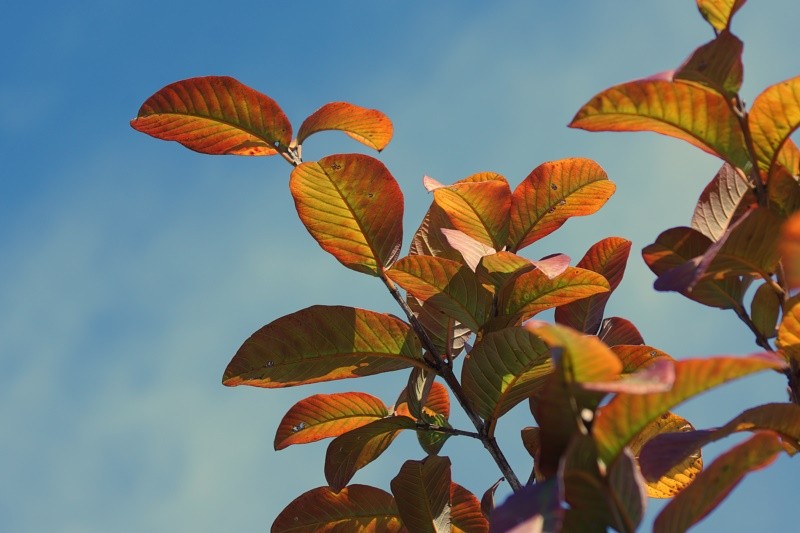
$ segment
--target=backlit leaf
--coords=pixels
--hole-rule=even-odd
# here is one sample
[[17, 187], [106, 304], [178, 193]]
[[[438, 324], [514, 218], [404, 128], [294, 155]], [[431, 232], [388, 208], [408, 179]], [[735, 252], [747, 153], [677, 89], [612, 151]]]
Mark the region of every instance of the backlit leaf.
[[634, 530], [642, 522], [647, 504], [647, 494], [644, 480], [639, 470], [635, 460], [630, 450], [626, 448], [612, 464], [608, 471], [608, 481], [612, 499], [621, 515], [623, 523], [632, 525]]
[[480, 261], [484, 256], [494, 254], [496, 250], [490, 247], [462, 232], [457, 230], [442, 228], [441, 231], [450, 246], [461, 254], [463, 261], [471, 270], [475, 271]]
[[796, 295], [786, 301], [783, 308], [783, 317], [778, 328], [777, 341], [777, 346], [792, 356], [797, 357], [800, 353], [800, 295]]
[[[429, 424], [441, 428], [451, 428], [448, 420], [450, 413], [450, 400], [447, 388], [438, 382], [432, 381], [435, 376], [431, 371], [427, 380], [415, 379], [415, 374], [413, 370], [408, 385], [403, 391], [397, 401], [394, 414], [408, 416], [415, 419], [424, 424]], [[439, 452], [450, 435], [434, 429], [425, 430], [418, 427], [417, 436], [419, 442], [424, 451], [430, 455], [435, 455]], [[425, 395], [415, 402], [424, 401], [423, 405], [415, 407], [413, 402], [408, 400], [419, 395]], [[424, 390], [429, 387], [427, 394]]]
[[307, 492], [293, 500], [278, 516], [272, 524], [271, 533], [329, 533], [347, 531], [363, 533], [382, 531], [387, 533], [400, 532], [403, 528], [394, 498], [388, 493], [380, 489], [369, 486], [355, 484], [344, 488], [338, 493], [327, 487], [320, 487]]
[[492, 533], [504, 533], [508, 532], [523, 533], [538, 533], [559, 531], [563, 518], [564, 510], [561, 504], [562, 498], [562, 489], [558, 479], [554, 478], [532, 485], [527, 485], [507, 498], [504, 503], [496, 508], [490, 518], [490, 529]]
[[745, 357], [717, 357], [702, 359], [689, 359], [675, 362], [675, 381], [671, 391], [646, 395], [618, 394], [606, 405], [599, 410], [592, 427], [592, 432], [598, 444], [600, 458], [607, 464], [651, 421], [680, 403], [700, 393], [726, 382], [752, 373], [769, 369], [782, 369], [786, 364], [772, 354], [759, 354]]
[[507, 251], [502, 251], [482, 257], [475, 271], [480, 281], [488, 285], [492, 285], [496, 288], [500, 288], [517, 273], [526, 270], [532, 270], [536, 267], [531, 261], [527, 259]]
[[[669, 468], [663, 471], [657, 476], [651, 476], [652, 480], [648, 481], [645, 476], [647, 494], [654, 498], [670, 498], [688, 486], [702, 470], [704, 464], [698, 447], [696, 452], [691, 450]], [[666, 412], [646, 425], [633, 439], [630, 444], [630, 448], [642, 467], [642, 460], [641, 451], [646, 444], [660, 435], [670, 435], [681, 434], [694, 431], [694, 427], [685, 419], [671, 412]]]
[[[434, 381], [431, 386], [430, 390], [424, 400], [423, 409], [430, 414], [441, 414], [448, 418], [450, 414], [450, 400], [447, 388], [439, 382]], [[418, 418], [417, 416], [413, 414], [408, 404], [408, 393], [406, 388], [398, 399], [395, 409], [395, 414]]]
[[508, 316], [517, 317], [523, 320], [530, 318], [542, 311], [570, 303], [578, 300], [609, 291], [608, 281], [601, 275], [589, 270], [569, 266], [562, 274], [552, 279], [548, 277], [539, 269], [524, 271], [510, 280], [498, 295], [498, 309], [501, 314]]
[[789, 288], [796, 288], [800, 287], [800, 211], [785, 221], [781, 227], [778, 245], [780, 255], [787, 283]]
[[629, 374], [620, 375], [618, 380], [610, 381], [584, 383], [580, 386], [585, 390], [614, 393], [644, 394], [667, 391], [671, 389], [675, 378], [673, 362], [668, 358], [655, 359], [652, 363], [641, 369]]
[[537, 336], [524, 328], [512, 327], [488, 333], [475, 346], [464, 361], [461, 378], [464, 393], [477, 414], [489, 422], [491, 429], [498, 418], [520, 402], [528, 398], [532, 393], [543, 385], [545, 379], [553, 370], [550, 358], [550, 350]]
[[411, 531], [423, 533], [433, 533], [450, 532], [451, 516], [451, 505], [450, 498], [451, 486], [450, 461], [447, 457], [429, 456], [421, 461], [409, 460], [404, 463], [398, 474], [390, 483], [404, 526]]
[[618, 237], [610, 237], [600, 241], [592, 246], [577, 265], [577, 267], [593, 271], [602, 275], [609, 282], [609, 292], [602, 293], [558, 307], [555, 311], [555, 318], [557, 322], [590, 334], [595, 334], [600, 327], [606, 304], [611, 293], [617, 288], [623, 277], [632, 242]]
[[619, 358], [623, 365], [623, 373], [628, 374], [635, 372], [650, 366], [659, 360], [667, 360], [672, 362], [673, 358], [664, 352], [655, 348], [644, 345], [615, 345], [610, 348]]
[[766, 171], [770, 171], [783, 144], [800, 124], [800, 76], [783, 81], [769, 87], [756, 97], [750, 110], [748, 119], [755, 150], [760, 168]]
[[737, 94], [741, 86], [743, 78], [743, 67], [741, 58], [743, 47], [742, 41], [728, 31], [721, 31], [716, 38], [695, 50], [689, 58], [675, 72], [673, 79], [690, 81], [703, 84], [726, 96], [731, 97]]
[[258, 330], [242, 345], [225, 370], [222, 383], [227, 386], [246, 385], [273, 388], [370, 375], [415, 366], [424, 366], [420, 342], [408, 325], [393, 316], [350, 307], [317, 305], [280, 318]]
[[706, 187], [702, 193], [695, 208], [690, 226], [714, 241], [722, 237], [728, 226], [735, 216], [742, 213], [739, 208], [743, 199], [751, 189], [745, 176], [738, 170], [726, 163]]
[[190, 149], [202, 153], [218, 155], [226, 154], [266, 156], [275, 154], [289, 146], [292, 135], [292, 129], [288, 119], [274, 100], [230, 77], [209, 76], [187, 79], [173, 83], [161, 89], [145, 101], [131, 125], [134, 129], [160, 139], [176, 141]]
[[472, 271], [465, 265], [440, 257], [413, 255], [398, 260], [386, 275], [410, 294], [425, 304], [440, 310], [472, 330], [477, 331], [484, 322], [488, 319], [492, 303], [492, 294], [480, 284]]
[[324, 471], [327, 482], [333, 491], [338, 491], [347, 485], [357, 471], [380, 456], [389, 446], [400, 432], [405, 429], [414, 429], [416, 425], [413, 419], [403, 416], [389, 416], [375, 421], [337, 437], [328, 446], [326, 455]]
[[750, 439], [721, 455], [698, 476], [695, 481], [669, 502], [656, 519], [652, 529], [656, 533], [684, 531], [710, 513], [748, 473], [762, 468], [772, 463], [782, 448], [779, 437], [771, 432], [758, 432]]
[[[695, 229], [682, 227], [668, 229], [659, 235], [656, 242], [644, 248], [642, 254], [646, 263], [655, 274], [659, 276], [674, 268], [680, 267], [689, 261], [700, 256], [706, 252], [711, 243], [708, 238]], [[704, 305], [726, 309], [739, 309], [748, 284], [734, 277], [729, 277], [719, 280], [700, 280], [690, 291], [684, 290], [681, 294]]]
[[[771, 175], [767, 190], [769, 203], [769, 207], [782, 217], [787, 218], [797, 211], [800, 211], [800, 184], [795, 177], [783, 168], [780, 167]], [[794, 173], [800, 174], [800, 169]], [[789, 143], [783, 146], [789, 146]]]
[[635, 345], [644, 344], [644, 340], [636, 327], [629, 320], [618, 317], [611, 317], [604, 320], [597, 335], [605, 344], [611, 347], [618, 345]]
[[491, 174], [489, 179], [482, 179], [478, 181], [464, 181], [448, 186], [436, 188], [433, 192], [435, 201], [446, 213], [453, 227], [485, 245], [497, 249], [505, 246], [508, 233], [509, 211], [511, 204], [511, 190], [505, 178], [498, 174]]
[[651, 131], [681, 139], [738, 167], [744, 168], [749, 160], [741, 128], [725, 97], [715, 91], [693, 83], [673, 82], [657, 79], [643, 79], [614, 86], [598, 94], [578, 111], [570, 126], [591, 131]]
[[409, 376], [408, 383], [401, 393], [395, 405], [395, 414], [400, 414], [418, 419], [421, 418], [423, 403], [427, 400], [431, 390], [434, 385], [436, 376], [435, 372], [417, 367], [413, 367]]
[[787, 443], [797, 448], [800, 444], [800, 407], [790, 403], [773, 403], [758, 406], [745, 411], [720, 428], [700, 431], [691, 431], [680, 433], [666, 433], [656, 436], [645, 444], [640, 453], [640, 463], [644, 476], [657, 479], [705, 445], [726, 437], [735, 432], [763, 430], [771, 430], [781, 434]]
[[297, 143], [302, 144], [308, 136], [323, 130], [339, 130], [344, 132], [353, 139], [379, 151], [383, 150], [391, 140], [393, 132], [393, 125], [387, 116], [378, 110], [365, 108], [344, 102], [334, 102], [326, 104], [304, 120], [298, 132]]
[[403, 195], [395, 179], [381, 162], [369, 156], [358, 154], [342, 154], [325, 157], [317, 162], [305, 162], [293, 170], [290, 180], [290, 188], [299, 217], [309, 232], [322, 247], [348, 268], [376, 276], [385, 268], [391, 265], [399, 254], [402, 238]]
[[381, 400], [366, 393], [354, 392], [332, 394], [318, 394], [304, 399], [295, 404], [284, 416], [278, 427], [274, 445], [275, 449], [279, 450], [291, 445], [312, 442], [331, 437], [335, 437], [388, 415], [388, 410]]
[[589, 215], [600, 209], [615, 191], [615, 185], [609, 181], [605, 172], [595, 161], [582, 158], [569, 158], [541, 164], [526, 177], [514, 191], [512, 196], [510, 225], [508, 241], [508, 251], [515, 252], [551, 233], [560, 227], [571, 217]]
[[776, 294], [775, 290], [771, 285], [764, 283], [756, 290], [751, 303], [751, 311], [750, 316], [758, 332], [767, 339], [775, 337], [777, 333], [776, 329], [781, 305], [780, 297]]
[[451, 511], [451, 528], [452, 533], [488, 533], [489, 529], [489, 525], [481, 510], [481, 504], [475, 495], [463, 487], [455, 483], [451, 483], [450, 495]]
[[744, 4], [746, 0], [697, 0], [697, 5], [699, 10], [702, 15], [716, 31], [721, 31], [729, 27], [731, 19], [735, 13]]

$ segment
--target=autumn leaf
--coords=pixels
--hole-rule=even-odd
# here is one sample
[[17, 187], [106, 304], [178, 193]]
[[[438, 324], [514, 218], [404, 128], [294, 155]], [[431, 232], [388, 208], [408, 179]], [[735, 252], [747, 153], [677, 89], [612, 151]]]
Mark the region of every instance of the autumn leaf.
[[717, 32], [728, 28], [733, 16], [744, 4], [746, 0], [697, 0], [697, 5], [701, 14]]
[[524, 487], [507, 498], [503, 503], [495, 509], [490, 518], [490, 531], [500, 533], [513, 532], [538, 533], [558, 531], [563, 520], [564, 512], [562, 505], [562, 487], [557, 478], [553, 478], [545, 481]]
[[753, 325], [758, 332], [767, 339], [775, 337], [777, 333], [776, 329], [781, 307], [781, 300], [774, 287], [770, 284], [766, 282], [759, 286], [752, 298], [750, 315]]
[[293, 500], [276, 518], [271, 529], [271, 533], [331, 533], [345, 531], [364, 533], [379, 531], [389, 533], [399, 533], [403, 528], [394, 498], [388, 493], [380, 489], [370, 486], [354, 484], [336, 492], [328, 487], [320, 487], [307, 492]]
[[645, 344], [641, 334], [635, 326], [629, 320], [619, 317], [611, 317], [604, 320], [603, 321], [597, 335], [605, 344], [611, 347], [618, 345], [638, 345]]
[[578, 111], [570, 126], [591, 131], [651, 131], [681, 139], [740, 168], [744, 168], [749, 161], [743, 134], [737, 118], [731, 110], [724, 96], [708, 88], [693, 83], [675, 82], [658, 79], [644, 79], [618, 85], [605, 90], [594, 97]]
[[312, 442], [331, 437], [335, 437], [388, 415], [388, 410], [381, 400], [366, 393], [354, 392], [332, 394], [317, 394], [299, 401], [288, 411], [279, 424], [274, 445], [275, 449], [279, 450], [291, 445]]
[[685, 80], [703, 84], [732, 99], [739, 92], [743, 79], [743, 67], [741, 58], [743, 47], [742, 41], [725, 29], [717, 35], [715, 39], [695, 50], [692, 54], [676, 71], [673, 76], [673, 80]]
[[623, 365], [623, 374], [630, 374], [639, 371], [648, 367], [660, 360], [666, 360], [671, 361], [674, 359], [666, 353], [653, 347], [641, 344], [634, 345], [624, 344], [617, 344], [610, 347], [612, 351], [619, 358]]
[[748, 121], [759, 166], [763, 170], [770, 174], [781, 148], [800, 124], [800, 76], [783, 81], [769, 87], [756, 97], [749, 112]]
[[481, 509], [481, 504], [475, 495], [463, 487], [455, 483], [451, 483], [450, 492], [451, 514], [451, 529], [452, 533], [489, 533], [489, 524]]
[[167, 85], [145, 101], [131, 125], [134, 129], [162, 140], [176, 141], [190, 149], [202, 153], [217, 155], [225, 154], [263, 156], [273, 155], [287, 148], [291, 141], [292, 129], [288, 119], [275, 101], [230, 77], [208, 76], [187, 79]]
[[317, 305], [280, 318], [258, 330], [242, 345], [225, 370], [222, 383], [227, 386], [247, 385], [269, 388], [275, 388], [370, 375], [415, 366], [424, 366], [420, 341], [407, 324], [392, 316], [361, 309], [339, 306], [321, 306]]
[[508, 233], [509, 211], [511, 204], [511, 191], [505, 178], [498, 174], [491, 174], [490, 178], [473, 181], [462, 181], [449, 186], [438, 187], [433, 191], [435, 203], [446, 213], [454, 229], [458, 230], [488, 247], [499, 249], [505, 246]]
[[455, 261], [463, 261], [462, 255], [457, 251], [451, 247], [441, 229], [454, 229], [444, 210], [435, 203], [432, 203], [425, 215], [419, 227], [413, 236], [409, 251], [409, 255], [423, 255], [441, 257]]
[[365, 108], [344, 102], [335, 102], [326, 104], [304, 120], [298, 132], [297, 139], [297, 144], [301, 144], [312, 134], [326, 130], [338, 130], [342, 131], [355, 140], [379, 151], [383, 150], [391, 140], [393, 132], [392, 123], [386, 115], [378, 110]]
[[476, 271], [478, 265], [483, 257], [496, 253], [495, 249], [486, 245], [481, 242], [458, 230], [443, 228], [440, 230], [451, 247], [462, 255], [463, 261], [471, 270]]
[[398, 474], [390, 483], [404, 526], [411, 531], [423, 533], [442, 533], [451, 531], [451, 505], [450, 498], [451, 488], [450, 461], [447, 457], [429, 456], [421, 461], [409, 460], [404, 463]]
[[690, 226], [700, 232], [713, 241], [720, 239], [729, 225], [737, 216], [742, 214], [743, 200], [750, 191], [753, 202], [754, 200], [749, 183], [742, 172], [726, 163], [722, 167], [703, 191], [696, 205]]
[[369, 156], [358, 154], [341, 154], [326, 157], [316, 162], [304, 163], [294, 169], [290, 179], [290, 188], [299, 217], [309, 232], [325, 251], [330, 253], [345, 266], [354, 270], [376, 276], [395, 261], [399, 254], [402, 239], [403, 195], [395, 179], [381, 162]]
[[778, 247], [787, 282], [788, 288], [796, 288], [800, 287], [800, 211], [792, 216], [782, 224], [779, 236]]
[[595, 161], [582, 158], [570, 158], [541, 164], [532, 171], [513, 192], [510, 213], [510, 224], [507, 249], [512, 252], [516, 252], [558, 229], [571, 217], [589, 215], [600, 209], [614, 192], [616, 187], [608, 178], [605, 172]]

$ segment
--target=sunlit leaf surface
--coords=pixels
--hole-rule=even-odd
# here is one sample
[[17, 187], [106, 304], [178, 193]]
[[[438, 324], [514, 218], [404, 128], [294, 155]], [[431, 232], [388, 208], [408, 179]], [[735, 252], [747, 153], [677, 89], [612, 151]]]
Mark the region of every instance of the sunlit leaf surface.
[[488, 246], [464, 233], [458, 230], [443, 228], [440, 230], [450, 246], [461, 254], [463, 261], [471, 270], [476, 271], [478, 265], [483, 257], [489, 255], [493, 254], [497, 251], [492, 247]]
[[455, 483], [451, 483], [450, 492], [450, 496], [451, 510], [450, 514], [452, 533], [488, 533], [489, 529], [488, 521], [481, 511], [481, 504], [475, 495], [463, 487]]
[[778, 246], [787, 283], [790, 288], [796, 288], [800, 287], [800, 211], [790, 217], [782, 226], [781, 228]]
[[393, 132], [393, 125], [387, 116], [378, 110], [365, 108], [344, 102], [333, 102], [325, 105], [306, 118], [299, 129], [297, 137], [297, 143], [302, 144], [308, 136], [323, 130], [340, 130], [356, 140], [379, 151], [383, 150], [391, 140]]
[[611, 350], [621, 359], [623, 366], [623, 372], [629, 374], [640, 370], [650, 366], [660, 359], [673, 360], [671, 356], [660, 350], [643, 344], [632, 345], [624, 344], [618, 344], [611, 347]]
[[543, 340], [549, 347], [561, 349], [561, 362], [566, 380], [571, 383], [583, 383], [609, 381], [618, 377], [623, 369], [622, 362], [613, 351], [596, 337], [583, 334], [570, 328], [556, 324], [531, 321], [525, 327]]
[[746, 0], [697, 0], [697, 5], [699, 10], [702, 15], [712, 26], [715, 30], [720, 31], [729, 27], [731, 19], [735, 13], [744, 4]]
[[230, 77], [209, 76], [187, 79], [173, 83], [161, 89], [145, 101], [131, 125], [134, 129], [163, 140], [177, 141], [188, 148], [201, 153], [220, 155], [225, 154], [263, 156], [276, 154], [278, 150], [287, 148], [291, 141], [292, 129], [288, 119], [274, 100]]
[[325, 461], [325, 476], [331, 489], [338, 491], [347, 485], [357, 471], [380, 456], [389, 446], [400, 432], [405, 429], [413, 429], [416, 425], [413, 419], [403, 416], [390, 416], [373, 422], [335, 438], [328, 446]]
[[684, 531], [710, 513], [748, 473], [762, 468], [772, 463], [782, 449], [779, 437], [771, 432], [758, 432], [753, 437], [720, 456], [697, 477], [695, 481], [674, 498], [661, 512], [654, 523], [653, 528], [654, 533], [664, 533], [678, 531]]
[[271, 529], [271, 533], [328, 533], [348, 531], [366, 533], [379, 531], [389, 533], [400, 532], [403, 528], [394, 499], [390, 494], [380, 489], [370, 486], [354, 484], [343, 489], [338, 493], [327, 487], [320, 487], [307, 492], [292, 501], [276, 518]]
[[489, 179], [459, 182], [449, 186], [439, 187], [433, 191], [435, 201], [445, 212], [454, 228], [487, 246], [499, 249], [505, 246], [508, 233], [509, 211], [511, 204], [511, 190], [505, 178], [498, 174], [491, 174]]
[[695, 208], [691, 223], [692, 227], [714, 241], [722, 237], [728, 226], [735, 216], [742, 213], [740, 207], [743, 199], [751, 189], [745, 176], [738, 170], [726, 163], [706, 187], [702, 193]]
[[544, 163], [533, 170], [513, 192], [508, 243], [508, 250], [515, 252], [560, 228], [570, 217], [590, 215], [600, 209], [615, 191], [615, 187], [601, 167], [592, 160], [580, 158], [571, 158]]
[[279, 450], [291, 445], [312, 442], [331, 437], [335, 437], [388, 415], [388, 410], [381, 400], [366, 393], [354, 392], [332, 394], [317, 394], [299, 401], [288, 411], [279, 424], [274, 443], [275, 449]]
[[749, 124], [759, 165], [764, 170], [770, 170], [783, 144], [800, 124], [800, 76], [770, 86], [762, 92], [754, 101], [749, 114]]
[[391, 482], [391, 489], [397, 503], [398, 509], [404, 525], [410, 531], [425, 533], [442, 533], [451, 531], [451, 504], [450, 500], [451, 488], [450, 461], [447, 457], [429, 456], [421, 461], [409, 460], [404, 463], [398, 474]]
[[609, 282], [609, 292], [602, 293], [558, 307], [555, 312], [555, 321], [586, 333], [595, 334], [599, 330], [606, 304], [611, 293], [617, 288], [623, 277], [632, 242], [618, 237], [610, 237], [600, 241], [592, 246], [576, 266], [599, 273]]
[[424, 366], [420, 342], [407, 324], [393, 316], [350, 307], [317, 305], [278, 319], [257, 331], [242, 345], [225, 370], [222, 383], [228, 386], [247, 385], [270, 388], [291, 386], [345, 378], [365, 376], [414, 366]]
[[597, 442], [600, 458], [608, 464], [648, 423], [680, 403], [693, 396], [726, 382], [752, 373], [769, 369], [782, 369], [786, 364], [773, 355], [761, 354], [745, 357], [715, 357], [703, 359], [689, 359], [675, 362], [675, 383], [670, 391], [645, 395], [625, 394], [618, 394], [605, 406], [599, 410], [592, 427], [592, 432]]
[[395, 179], [381, 162], [369, 156], [358, 154], [340, 154], [326, 157], [316, 162], [306, 162], [295, 168], [291, 175], [290, 188], [301, 221], [320, 246], [349, 268], [376, 276], [399, 256], [402, 238], [403, 195]]
[[651, 131], [681, 139], [738, 167], [744, 168], [748, 161], [743, 133], [736, 117], [730, 109], [725, 97], [710, 89], [693, 83], [673, 82], [657, 79], [644, 79], [617, 85], [598, 94], [578, 111], [570, 126], [591, 131]]

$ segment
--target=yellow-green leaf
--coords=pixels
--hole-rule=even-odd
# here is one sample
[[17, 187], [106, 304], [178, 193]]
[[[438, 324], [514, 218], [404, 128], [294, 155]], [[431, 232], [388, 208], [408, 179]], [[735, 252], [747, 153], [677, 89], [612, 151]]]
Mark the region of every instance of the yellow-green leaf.
[[304, 120], [298, 132], [297, 143], [302, 144], [308, 136], [323, 130], [338, 130], [342, 131], [355, 140], [379, 151], [383, 150], [391, 140], [393, 132], [393, 125], [387, 116], [378, 110], [365, 108], [344, 102], [334, 102], [326, 104]]
[[330, 533], [346, 531], [350, 532], [367, 533], [372, 532], [399, 533], [403, 528], [394, 498], [388, 493], [380, 489], [370, 486], [354, 484], [337, 492], [328, 487], [320, 487], [307, 492], [293, 500], [278, 516], [272, 524], [271, 533]]
[[407, 324], [393, 316], [350, 307], [317, 305], [282, 317], [258, 330], [242, 345], [225, 370], [222, 383], [228, 386], [245, 385], [269, 388], [275, 388], [370, 375], [415, 366], [424, 366], [420, 341]]
[[754, 295], [751, 304], [751, 311], [750, 315], [753, 323], [757, 331], [767, 339], [775, 337], [777, 333], [776, 329], [781, 305], [781, 301], [773, 286], [765, 282], [759, 286]]
[[721, 31], [729, 27], [732, 18], [736, 11], [743, 6], [746, 0], [697, 0], [697, 5], [701, 14], [716, 31]]
[[769, 87], [756, 97], [750, 111], [748, 121], [760, 169], [770, 172], [783, 145], [800, 124], [800, 75]]
[[514, 191], [512, 196], [510, 225], [508, 240], [508, 251], [515, 252], [560, 228], [570, 217], [590, 215], [600, 209], [615, 191], [615, 185], [608, 178], [604, 170], [594, 161], [582, 158], [568, 158], [544, 163], [534, 169], [520, 184]]
[[357, 271], [377, 276], [398, 257], [402, 241], [403, 196], [398, 184], [385, 166], [378, 160], [362, 154], [340, 154], [326, 157], [316, 162], [306, 162], [295, 168], [291, 175], [290, 188], [299, 217], [309, 232], [321, 246], [344, 265]]
[[279, 450], [291, 445], [313, 442], [326, 438], [338, 436], [388, 415], [388, 410], [381, 400], [369, 394], [358, 392], [347, 392], [334, 394], [318, 394], [299, 401], [288, 411], [279, 424], [274, 443], [275, 450]]
[[160, 139], [176, 141], [190, 149], [202, 153], [218, 155], [226, 154], [262, 156], [273, 155], [288, 147], [291, 141], [292, 129], [288, 119], [274, 100], [230, 77], [208, 76], [187, 79], [167, 85], [145, 101], [131, 125], [134, 129]]
[[618, 85], [605, 90], [594, 97], [578, 111], [570, 126], [591, 131], [651, 131], [681, 139], [740, 168], [744, 168], [749, 160], [741, 127], [724, 96], [708, 88], [693, 83], [675, 82], [658, 79], [644, 79]]

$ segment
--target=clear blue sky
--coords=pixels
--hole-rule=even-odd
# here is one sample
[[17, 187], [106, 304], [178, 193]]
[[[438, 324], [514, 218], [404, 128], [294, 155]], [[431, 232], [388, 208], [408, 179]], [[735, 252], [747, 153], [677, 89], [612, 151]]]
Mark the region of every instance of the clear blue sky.
[[[676, 67], [691, 50], [713, 36], [690, 0], [667, 2], [323, 2], [127, 2], [107, 1], [17, 3], [4, 9], [0, 79], [0, 359], [0, 532], [265, 531], [281, 508], [301, 492], [323, 484], [324, 443], [272, 452], [272, 441], [279, 419], [296, 400], [317, 392], [365, 390], [392, 404], [405, 379], [400, 374], [282, 391], [221, 387], [221, 373], [242, 341], [264, 323], [317, 302], [399, 312], [376, 280], [344, 269], [316, 245], [295, 217], [287, 186], [289, 167], [279, 158], [207, 157], [136, 133], [127, 125], [145, 98], [169, 82], [198, 75], [229, 75], [276, 98], [295, 124], [327, 101], [344, 100], [385, 111], [395, 123], [395, 138], [381, 156], [407, 195], [406, 245], [430, 199], [420, 183], [425, 173], [447, 183], [486, 169], [504, 174], [514, 186], [540, 162], [571, 156], [595, 158], [619, 186], [616, 195], [598, 215], [574, 221], [526, 251], [532, 257], [563, 251], [577, 260], [596, 240], [615, 234], [632, 240], [634, 252], [625, 278], [607, 311], [635, 320], [647, 342], [679, 358], [757, 350], [732, 313], [703, 308], [676, 295], [652, 292], [652, 277], [637, 252], [666, 228], [689, 223], [694, 201], [720, 162], [681, 142], [652, 134], [592, 134], [565, 128], [577, 109], [598, 91], [614, 84]], [[792, 0], [750, 1], [735, 18], [734, 30], [745, 42], [745, 97], [749, 102], [764, 86], [800, 74], [798, 7]], [[698, 531], [772, 531], [795, 523], [798, 464], [782, 458], [773, 468], [751, 475]], [[785, 399], [783, 380], [766, 374], [711, 393], [679, 410], [700, 427], [722, 424], [746, 406]], [[454, 462], [454, 479], [479, 495], [500, 476], [477, 442], [451, 439], [443, 450]], [[402, 435], [385, 456], [356, 475], [354, 482], [387, 487], [404, 459], [423, 457], [412, 435]], [[521, 407], [500, 424], [501, 442], [522, 477], [530, 468], [517, 431], [532, 421]], [[341, 135], [323, 134], [306, 141], [305, 159], [362, 148]]]

